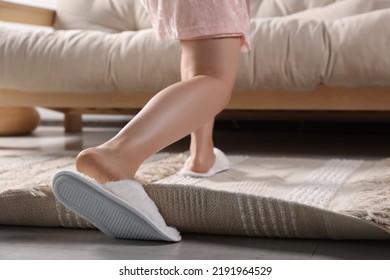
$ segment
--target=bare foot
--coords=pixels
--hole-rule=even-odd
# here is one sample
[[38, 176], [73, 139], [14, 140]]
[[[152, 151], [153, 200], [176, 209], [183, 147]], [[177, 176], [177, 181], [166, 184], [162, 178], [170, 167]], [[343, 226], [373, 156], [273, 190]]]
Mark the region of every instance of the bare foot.
[[116, 181], [130, 179], [134, 179], [134, 174], [130, 170], [127, 163], [125, 158], [119, 154], [111, 150], [105, 148], [97, 147], [93, 147], [85, 150], [79, 153], [76, 159], [76, 168], [79, 172], [84, 174], [90, 177], [95, 179], [98, 183], [104, 184], [111, 181]]

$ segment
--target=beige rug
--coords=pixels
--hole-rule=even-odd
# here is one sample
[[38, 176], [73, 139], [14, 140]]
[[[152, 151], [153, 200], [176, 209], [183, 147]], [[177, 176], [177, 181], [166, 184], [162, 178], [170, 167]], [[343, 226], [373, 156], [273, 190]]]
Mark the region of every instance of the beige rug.
[[[136, 176], [143, 183], [148, 194], [156, 203], [168, 225], [176, 227], [183, 232], [240, 235], [264, 237], [353, 239], [390, 239], [390, 159], [374, 161], [335, 159], [279, 158], [270, 158], [239, 156], [229, 156], [233, 167], [228, 171], [207, 179], [195, 179], [176, 175], [186, 158], [185, 154], [159, 154], [146, 162]], [[79, 228], [93, 228], [93, 226], [63, 207], [54, 197], [51, 190], [51, 180], [55, 173], [61, 170], [74, 170], [74, 162], [75, 152], [50, 153], [36, 151], [0, 150], [0, 225], [22, 225]]]

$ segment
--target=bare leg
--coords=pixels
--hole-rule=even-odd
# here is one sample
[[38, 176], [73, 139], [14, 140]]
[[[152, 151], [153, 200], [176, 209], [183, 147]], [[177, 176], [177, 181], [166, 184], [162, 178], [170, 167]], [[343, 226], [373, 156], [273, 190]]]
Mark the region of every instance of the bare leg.
[[136, 172], [144, 160], [155, 153], [201, 127], [212, 120], [228, 103], [235, 80], [239, 64], [241, 38], [225, 38], [223, 39], [213, 39], [182, 41], [182, 71], [186, 72], [189, 78], [173, 85], [163, 90], [153, 97], [137, 116], [132, 119], [115, 137], [100, 146], [85, 150], [79, 154], [76, 160], [77, 170], [95, 179], [100, 183], [128, 179], [133, 179]]
[[[213, 142], [213, 136], [214, 118], [208, 122], [200, 128], [191, 133], [190, 156], [190, 161], [187, 167], [191, 171], [199, 173], [204, 173], [208, 171], [214, 163], [215, 159], [215, 156], [213, 152], [214, 143]], [[187, 68], [188, 60], [184, 59], [183, 58], [181, 68], [181, 75], [182, 81], [187, 81], [185, 80], [191, 79], [193, 74], [191, 70]]]

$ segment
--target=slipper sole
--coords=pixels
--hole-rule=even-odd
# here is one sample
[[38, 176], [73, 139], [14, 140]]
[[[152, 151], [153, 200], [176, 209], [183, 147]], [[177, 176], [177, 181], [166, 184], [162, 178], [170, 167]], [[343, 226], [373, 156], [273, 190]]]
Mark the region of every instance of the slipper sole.
[[125, 239], [152, 240], [159, 240], [174, 241], [162, 232], [140, 212], [110, 192], [79, 175], [68, 171], [63, 171], [56, 174], [53, 180], [53, 192], [57, 199], [66, 207], [75, 212], [89, 222], [93, 224], [106, 235], [112, 238]]

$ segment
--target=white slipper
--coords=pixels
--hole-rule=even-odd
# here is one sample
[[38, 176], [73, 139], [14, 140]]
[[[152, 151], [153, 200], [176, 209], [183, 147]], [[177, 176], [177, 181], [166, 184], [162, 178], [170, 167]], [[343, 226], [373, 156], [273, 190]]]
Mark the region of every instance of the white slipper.
[[202, 178], [210, 177], [216, 174], [227, 170], [231, 167], [229, 161], [224, 153], [220, 150], [214, 147], [213, 151], [215, 155], [215, 160], [214, 165], [210, 168], [208, 172], [204, 173], [200, 173], [194, 172], [188, 169], [188, 166], [190, 158], [187, 159], [184, 165], [184, 166], [179, 173], [180, 174], [185, 176], [189, 176], [193, 177]]
[[78, 214], [94, 225], [106, 235], [113, 238], [128, 239], [150, 240], [181, 241], [180, 233], [174, 228], [167, 226], [156, 205], [148, 196], [142, 186], [138, 182], [131, 180], [126, 180], [109, 183], [103, 186], [92, 179], [79, 173], [63, 171], [56, 174], [53, 180], [53, 192], [57, 199], [66, 207]]

